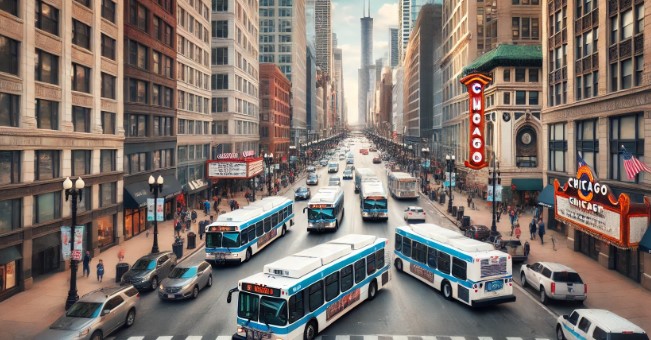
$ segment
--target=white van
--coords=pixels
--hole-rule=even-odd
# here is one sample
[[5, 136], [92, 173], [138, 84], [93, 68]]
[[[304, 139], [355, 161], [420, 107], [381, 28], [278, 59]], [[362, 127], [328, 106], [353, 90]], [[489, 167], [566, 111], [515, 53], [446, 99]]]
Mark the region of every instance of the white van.
[[563, 315], [558, 318], [556, 329], [556, 338], [560, 340], [566, 339], [571, 340], [649, 340], [648, 336], [643, 329], [624, 318], [607, 310], [599, 309], [576, 309], [569, 315]]

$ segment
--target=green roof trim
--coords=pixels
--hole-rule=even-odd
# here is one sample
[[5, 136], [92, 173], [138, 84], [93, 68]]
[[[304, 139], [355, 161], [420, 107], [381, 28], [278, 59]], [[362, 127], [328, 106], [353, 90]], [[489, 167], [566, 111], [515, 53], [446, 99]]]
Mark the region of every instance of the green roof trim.
[[498, 47], [484, 54], [477, 58], [468, 66], [463, 68], [462, 76], [474, 73], [488, 73], [496, 67], [503, 66], [542, 67], [542, 49], [540, 45], [514, 45], [500, 44]]

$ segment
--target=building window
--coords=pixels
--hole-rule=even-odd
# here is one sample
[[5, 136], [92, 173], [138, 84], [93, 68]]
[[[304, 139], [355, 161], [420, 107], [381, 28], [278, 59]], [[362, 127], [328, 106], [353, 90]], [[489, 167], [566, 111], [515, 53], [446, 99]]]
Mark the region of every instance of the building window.
[[116, 203], [116, 183], [104, 183], [100, 185], [100, 193], [99, 191], [100, 197], [100, 207], [105, 207]]
[[171, 47], [173, 47], [174, 37], [174, 30], [171, 25], [165, 24], [164, 27], [165, 28], [164, 33], [164, 38], [162, 41], [167, 45]]
[[516, 91], [516, 105], [526, 105], [526, 91]]
[[172, 119], [171, 117], [167, 117], [157, 116], [158, 117], [154, 117], [153, 126], [153, 132], [154, 136], [172, 136], [172, 129], [171, 125], [172, 123]]
[[58, 56], [45, 52], [41, 50], [37, 49], [36, 51], [35, 72], [35, 80], [53, 84], [59, 84], [58, 76], [59, 74], [58, 66], [59, 60]]
[[228, 65], [228, 47], [222, 47], [218, 48], [213, 48], [212, 51], [212, 65]]
[[36, 112], [37, 128], [41, 129], [45, 129], [58, 130], [59, 125], [58, 107], [59, 103], [42, 99], [36, 99]]
[[90, 44], [91, 30], [89, 26], [77, 20], [73, 20], [73, 36], [72, 40], [73, 44], [90, 50]]
[[116, 6], [114, 1], [110, 0], [102, 0], [101, 16], [105, 19], [113, 23], [115, 23], [115, 10]]
[[0, 126], [19, 127], [20, 107], [20, 96], [11, 94], [5, 93], [0, 92]]
[[536, 83], [539, 81], [539, 70], [536, 68], [530, 68], [532, 69], [528, 69], [529, 77], [529, 82]]
[[526, 73], [526, 69], [524, 68], [516, 68], [515, 71], [515, 81], [518, 82], [525, 82]]
[[81, 107], [77, 106], [72, 106], [72, 118], [73, 128], [75, 132], [81, 132], [90, 133], [90, 108]]
[[101, 89], [101, 96], [105, 98], [115, 99], [115, 87], [116, 77], [113, 76], [109, 74], [101, 72], [101, 82], [102, 80]]
[[166, 149], [162, 150], [157, 150], [153, 152], [153, 163], [152, 167], [155, 171], [155, 169], [161, 169], [168, 168], [173, 166], [173, 149]]
[[161, 106], [162, 104], [162, 85], [157, 84], [153, 84], [152, 87], [152, 99], [151, 103], [152, 105]]
[[223, 89], [229, 89], [228, 74], [213, 74], [212, 77], [212, 89], [218, 89], [216, 90]]
[[91, 72], [90, 68], [74, 63], [72, 65], [73, 70], [71, 78], [72, 82], [72, 89], [75, 91], [90, 93], [90, 72]]
[[214, 11], [223, 12], [228, 11], [228, 4], [229, 0], [212, 0], [212, 10]]
[[35, 176], [36, 180], [47, 180], [56, 178], [60, 177], [60, 151], [56, 150], [37, 150], [35, 153]]
[[75, 2], [76, 2], [83, 5], [84, 6], [90, 8], [91, 4], [91, 1], [89, 0], [75, 0]]
[[19, 183], [21, 180], [21, 151], [0, 151], [0, 185], [3, 185]]
[[504, 92], [503, 95], [503, 104], [508, 105], [510, 105], [511, 101], [511, 93], [509, 92]]
[[33, 223], [38, 224], [50, 221], [61, 218], [61, 192], [59, 191], [34, 196], [34, 212], [33, 214], [34, 218]]
[[46, 3], [41, 0], [37, 0], [36, 5], [35, 26], [40, 29], [44, 31], [52, 34], [58, 36], [59, 34], [59, 9], [56, 8]]
[[101, 113], [101, 121], [102, 133], [105, 134], [115, 134], [116, 132], [116, 118], [115, 113], [111, 112], [103, 111]]
[[104, 173], [116, 171], [116, 150], [104, 149], [100, 151], [100, 173]]
[[173, 89], [167, 87], [163, 87], [163, 106], [168, 108], [172, 108], [173, 98]]
[[163, 22], [161, 18], [157, 16], [154, 15], [153, 22], [153, 26], [152, 33], [154, 37], [155, 38], [159, 41], [162, 41], [163, 39], [164, 34], [163, 29]]
[[223, 120], [221, 121], [215, 121], [213, 124], [213, 134], [228, 134], [228, 122], [227, 120]]
[[581, 157], [584, 161], [596, 171], [597, 171], [597, 162], [599, 150], [599, 141], [597, 137], [597, 119], [586, 120], [576, 121], [576, 147], [577, 155]]
[[134, 153], [129, 155], [127, 159], [129, 163], [128, 169], [130, 174], [134, 174], [139, 172], [143, 172], [148, 170], [147, 163], [147, 153]]
[[147, 137], [147, 116], [143, 115], [137, 115], [131, 114], [133, 115], [129, 115], [127, 134], [130, 137]]
[[128, 40], [129, 64], [146, 70], [148, 69], [148, 48], [144, 45], [140, 44], [132, 40]]
[[565, 158], [567, 150], [567, 143], [565, 135], [565, 123], [559, 123], [555, 124], [549, 124], [549, 170], [551, 171], [566, 172]]
[[71, 176], [79, 176], [83, 175], [90, 174], [91, 170], [91, 150], [72, 150], [71, 155], [71, 162], [72, 160], [71, 169]]
[[529, 91], [529, 105], [538, 105], [539, 103], [539, 92], [537, 91]]
[[97, 240], [97, 244], [99, 248], [103, 248], [115, 243], [115, 225], [116, 215], [108, 215], [106, 216], [102, 216], [95, 219], [97, 226], [98, 231]]
[[19, 71], [19, 50], [20, 44], [18, 41], [8, 38], [4, 36], [0, 35], [0, 60], [3, 60], [0, 64], [0, 72], [3, 72], [15, 75], [18, 75]]
[[[609, 41], [610, 51], [614, 50], [619, 53], [609, 53], [608, 56], [610, 65], [609, 90], [612, 92], [637, 86], [642, 85], [642, 79], [641, 75], [644, 68], [643, 48], [644, 3], [631, 6], [627, 6], [623, 3], [620, 4], [616, 2], [615, 7], [610, 9], [610, 37]], [[625, 8], [617, 8], [618, 5]]]
[[130, 24], [146, 32], [147, 32], [148, 20], [148, 12], [147, 8], [135, 0], [130, 0], [129, 5], [130, 20]]
[[173, 59], [169, 57], [165, 56], [163, 57], [164, 63], [164, 75], [169, 78], [173, 78], [173, 73], [174, 75], [173, 68]]
[[129, 79], [129, 97], [130, 95], [129, 101], [136, 103], [148, 104], [148, 83], [142, 80], [134, 79]]
[[[18, 16], [18, 0], [3, 0], [1, 1], [0, 2], [0, 10], [4, 11], [14, 16]], [[1, 284], [0, 286], [0, 292], [2, 289]]]
[[[0, 234], [12, 231], [18, 229], [22, 227], [22, 198], [15, 199], [5, 200], [0, 201]], [[3, 288], [0, 284], [0, 292]]]
[[219, 97], [215, 98], [212, 98], [212, 112], [228, 112], [228, 98], [224, 97]]
[[157, 51], [153, 51], [152, 54], [152, 72], [158, 74], [162, 74], [162, 64], [161, 66], [162, 53]]
[[633, 180], [629, 179], [623, 164], [623, 158], [621, 152], [621, 147], [624, 146], [626, 150], [642, 162], [644, 162], [644, 124], [643, 115], [641, 113], [622, 116], [610, 117], [610, 138], [609, 142], [610, 158], [610, 179], [626, 182], [638, 183], [644, 179], [644, 172], [640, 172]]
[[212, 37], [215, 38], [228, 38], [228, 21], [226, 20], [214, 20], [216, 21], [212, 21]]
[[101, 38], [101, 50], [102, 56], [108, 58], [112, 60], [116, 60], [115, 55], [116, 41], [110, 37], [102, 33]]

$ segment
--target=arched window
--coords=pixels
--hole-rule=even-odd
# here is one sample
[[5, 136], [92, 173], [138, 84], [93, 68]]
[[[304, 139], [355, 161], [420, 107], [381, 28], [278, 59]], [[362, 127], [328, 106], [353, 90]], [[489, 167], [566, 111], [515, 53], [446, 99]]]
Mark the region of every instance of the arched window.
[[527, 168], [537, 167], [538, 164], [537, 159], [537, 134], [534, 128], [528, 125], [521, 128], [516, 135], [516, 167]]

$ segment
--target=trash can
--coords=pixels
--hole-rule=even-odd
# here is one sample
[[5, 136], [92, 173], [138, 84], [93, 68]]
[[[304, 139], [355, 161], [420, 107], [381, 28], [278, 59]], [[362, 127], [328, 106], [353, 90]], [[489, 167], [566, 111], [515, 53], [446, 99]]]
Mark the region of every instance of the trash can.
[[442, 205], [444, 205], [446, 200], [446, 195], [443, 193], [438, 196], [439, 200], [439, 204]]
[[466, 229], [467, 228], [470, 226], [470, 216], [464, 215], [462, 218], [461, 223], [462, 221], [462, 229]]
[[177, 258], [177, 259], [181, 259], [183, 255], [183, 239], [179, 239], [179, 240], [174, 242], [172, 246], [173, 251]]
[[431, 191], [430, 194], [430, 200], [435, 201], [437, 201], [437, 198], [436, 191]]
[[456, 217], [458, 208], [457, 206], [453, 206], [452, 208], [452, 212], [451, 213], [453, 217]]
[[129, 270], [130, 266], [128, 263], [119, 263], [117, 264], [116, 265], [116, 283], [120, 283], [121, 281], [122, 276]]
[[457, 212], [456, 220], [461, 221], [462, 217], [464, 216], [464, 212], [465, 208], [463, 206], [459, 206]]
[[187, 235], [188, 242], [187, 245], [187, 249], [194, 249], [196, 246], [196, 233], [192, 232], [189, 232]]

